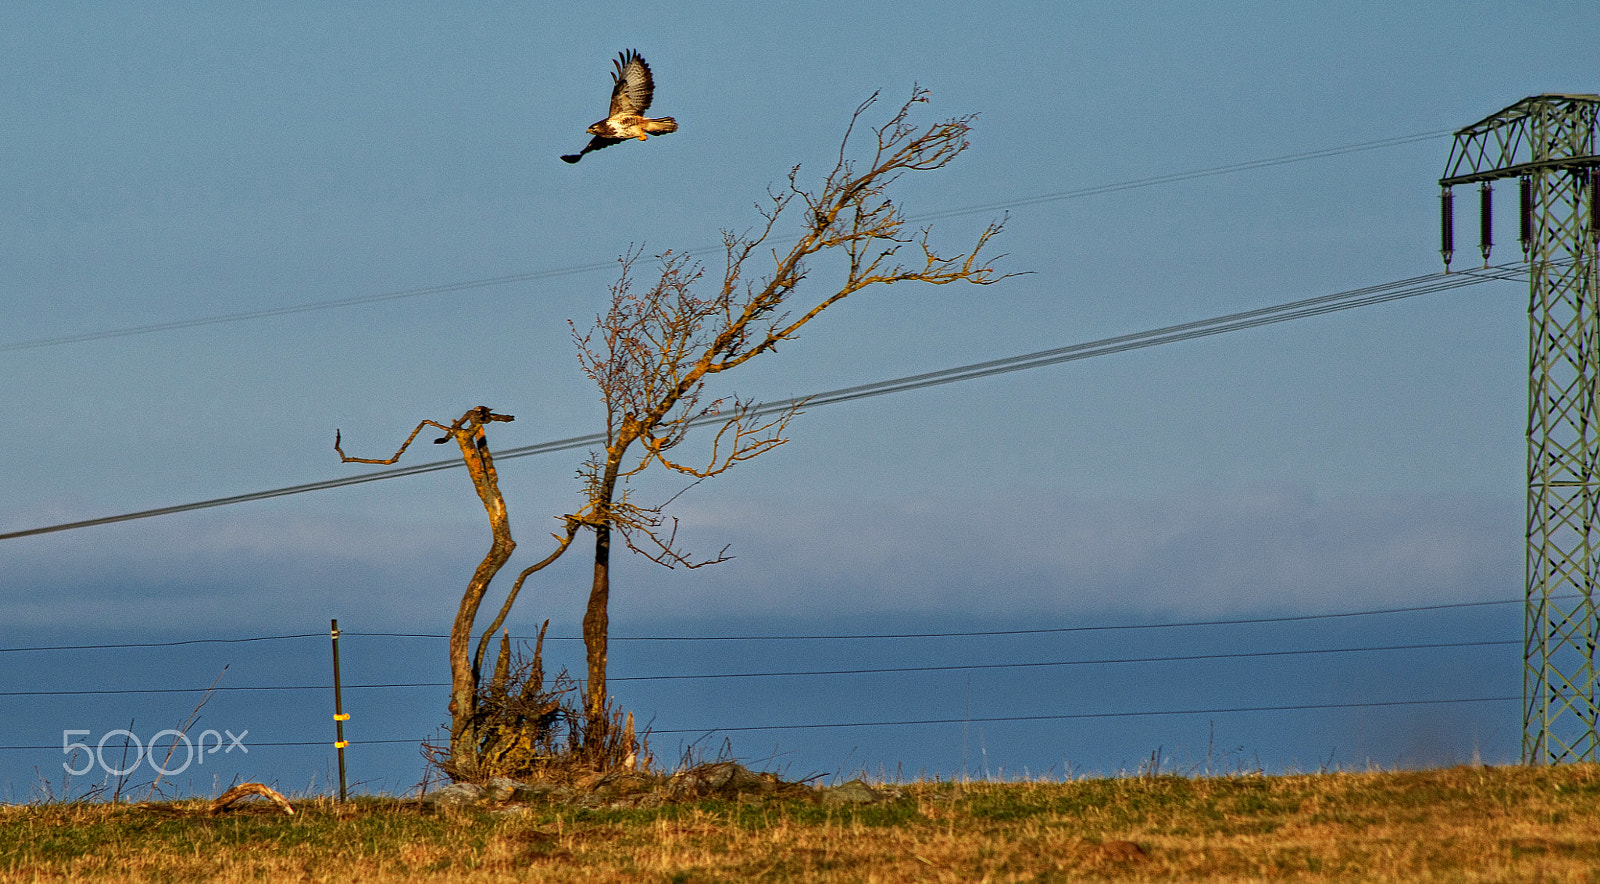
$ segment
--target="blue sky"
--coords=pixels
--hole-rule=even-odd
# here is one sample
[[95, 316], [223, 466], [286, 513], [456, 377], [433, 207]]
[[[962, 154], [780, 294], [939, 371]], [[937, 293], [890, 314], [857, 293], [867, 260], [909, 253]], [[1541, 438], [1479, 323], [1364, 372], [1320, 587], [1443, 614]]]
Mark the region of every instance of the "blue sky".
[[[595, 432], [599, 401], [575, 363], [568, 327], [602, 310], [612, 270], [40, 348], [9, 344], [605, 263], [629, 249], [701, 249], [757, 222], [754, 204], [798, 162], [804, 177], [828, 164], [852, 109], [876, 89], [889, 109], [919, 83], [933, 92], [924, 119], [979, 113], [970, 150], [951, 168], [906, 182], [899, 195], [912, 216], [1461, 127], [1531, 93], [1594, 92], [1595, 19], [1585, 3], [1173, 3], [1134, 17], [1119, 3], [912, 3], [584, 5], [554, 11], [521, 4], [13, 5], [0, 12], [0, 306], [0, 404], [10, 431], [0, 438], [0, 533], [349, 475], [331, 451], [335, 427], [351, 452], [386, 456], [420, 418], [448, 421], [478, 403], [518, 417], [491, 436], [498, 449]], [[1520, 593], [1527, 292], [1509, 281], [1148, 350], [815, 410], [796, 420], [790, 445], [684, 496], [675, 510], [698, 549], [732, 544], [733, 562], [687, 574], [624, 561], [613, 608], [617, 635], [901, 631], [1274, 616], [1513, 598]], [[1016, 277], [994, 286], [869, 290], [828, 312], [795, 344], [720, 389], [769, 400], [980, 361], [1429, 273], [1438, 269], [1436, 189], [1450, 141], [1443, 136], [1392, 147], [1014, 208], [998, 246]], [[464, 473], [449, 472], [6, 542], [0, 561], [0, 646], [319, 632], [336, 616], [349, 631], [442, 632], [487, 536]], [[928, 718], [951, 694], [907, 678], [860, 691], [820, 682], [743, 698], [618, 688], [659, 726], [879, 719], [875, 698], [906, 698], [900, 717]], [[1041, 726], [985, 746], [991, 766], [1114, 769], [1161, 746], [1206, 744], [1205, 722], [1191, 717], [1079, 739]], [[1444, 695], [1450, 672], [1518, 689], [1517, 656], [1464, 651], [1348, 665], [1283, 701], [1329, 702], [1363, 692]], [[734, 744], [812, 771], [861, 764], [950, 772], [950, 744], [888, 728], [871, 736], [766, 731]], [[0, 666], [15, 690], [206, 683], [225, 659], [10, 656]], [[677, 117], [680, 132], [561, 164], [605, 109], [611, 57], [638, 48], [657, 74], [656, 112]], [[525, 555], [576, 501], [578, 451], [505, 462], [501, 478]], [[1, 733], [5, 745], [58, 744], [60, 729], [182, 717], [188, 699], [84, 699]], [[1328, 757], [1354, 725], [1268, 717], [1237, 727], [1234, 740], [1279, 766]], [[1040, 673], [979, 691], [966, 708], [999, 716], [1086, 709]], [[585, 588], [577, 555], [525, 598], [518, 620], [573, 631]], [[372, 641], [373, 679], [442, 674], [442, 645], [399, 649]], [[1141, 709], [1200, 695], [1181, 671], [1152, 674], [1101, 698]], [[1371, 739], [1364, 750], [1381, 764], [1470, 754], [1458, 721], [1425, 750]], [[385, 737], [433, 726], [443, 701], [424, 692], [386, 701]], [[617, 655], [613, 677], [758, 661]], [[1515, 703], [1473, 712], [1503, 757], [1516, 756]], [[960, 246], [999, 211], [933, 221], [935, 241]], [[0, 763], [16, 788], [59, 755], [7, 752]], [[1517, 639], [1511, 610], [1449, 635]], [[986, 662], [1025, 660], [1036, 650], [998, 641], [970, 652]], [[1382, 621], [1365, 640], [1391, 642], [1441, 626]], [[920, 666], [952, 654], [906, 642], [882, 654]], [[269, 699], [211, 715], [285, 720]], [[410, 750], [383, 763], [390, 788], [416, 766]], [[271, 774], [299, 786], [301, 760], [279, 756]], [[1316, 631], [1255, 636], [1266, 646], [1324, 638]], [[801, 656], [820, 669], [854, 652], [816, 648]], [[1297, 684], [1289, 668], [1226, 681]], [[325, 678], [322, 644], [309, 643], [307, 678]], [[288, 665], [266, 654], [258, 684]]]

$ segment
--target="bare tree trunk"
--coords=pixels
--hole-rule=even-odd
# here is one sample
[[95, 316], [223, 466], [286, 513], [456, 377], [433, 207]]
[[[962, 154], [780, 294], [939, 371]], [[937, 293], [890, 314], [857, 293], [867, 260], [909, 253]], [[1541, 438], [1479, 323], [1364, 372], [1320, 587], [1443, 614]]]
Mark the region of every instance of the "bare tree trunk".
[[477, 774], [479, 747], [476, 710], [476, 694], [481, 681], [478, 661], [472, 658], [470, 647], [477, 613], [492, 581], [514, 552], [516, 544], [511, 535], [506, 504], [498, 486], [496, 470], [486, 442], [483, 423], [492, 419], [510, 420], [509, 416], [493, 415], [483, 406], [464, 415], [465, 424], [450, 434], [458, 444], [475, 488], [488, 516], [493, 537], [490, 549], [476, 569], [463, 595], [453, 624], [449, 645], [452, 680], [450, 708], [452, 715], [450, 750], [454, 776], [470, 779]]
[[588, 604], [583, 623], [583, 634], [586, 650], [587, 674], [585, 738], [586, 746], [604, 746], [605, 731], [609, 723], [607, 712], [607, 691], [609, 576], [611, 529], [609, 524], [602, 523], [595, 526], [596, 541], [594, 571]]
[[497, 475], [486, 445], [479, 445], [484, 435], [479, 425], [474, 434], [460, 433], [454, 434], [489, 519], [493, 538], [490, 549], [475, 571], [462, 597], [450, 636], [449, 652], [452, 674], [450, 710], [452, 714], [450, 753], [457, 777], [471, 779], [477, 772], [479, 743], [476, 725], [476, 696], [480, 680], [478, 665], [471, 655], [470, 648], [477, 613], [492, 581], [514, 552], [516, 545], [511, 535], [506, 505], [497, 484]]
[[583, 622], [587, 677], [585, 705], [584, 747], [603, 752], [609, 727], [607, 681], [609, 621], [610, 565], [613, 524], [612, 519], [622, 455], [637, 437], [637, 424], [629, 414], [623, 421], [607, 451], [606, 466], [599, 479], [599, 511], [607, 516], [594, 521], [595, 543], [594, 568], [588, 602]]

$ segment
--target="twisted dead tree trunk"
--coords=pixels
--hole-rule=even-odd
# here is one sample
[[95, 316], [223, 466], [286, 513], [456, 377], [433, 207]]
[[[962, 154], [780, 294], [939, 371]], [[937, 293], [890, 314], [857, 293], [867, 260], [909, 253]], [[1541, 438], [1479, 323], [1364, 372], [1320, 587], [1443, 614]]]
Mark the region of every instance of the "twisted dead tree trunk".
[[[494, 578], [511, 557], [516, 547], [485, 431], [488, 423], [513, 421], [513, 416], [493, 413], [486, 405], [470, 409], [449, 426], [430, 420], [421, 421], [391, 458], [379, 459], [351, 457], [342, 452], [342, 435], [336, 430], [335, 449], [344, 463], [395, 464], [425, 426], [445, 431], [435, 444], [455, 441], [489, 521], [492, 538], [488, 552], [473, 573], [462, 596], [450, 633], [449, 653], [452, 681], [448, 710], [451, 715], [449, 754], [445, 772], [457, 780], [478, 779], [481, 758], [495, 748], [484, 742], [497, 736], [480, 732], [482, 685], [481, 671], [488, 644], [504, 622], [527, 577], [554, 562], [567, 550], [581, 525], [568, 519], [565, 535], [553, 535], [558, 545], [547, 557], [520, 572], [493, 622], [483, 631], [474, 653], [470, 647], [478, 612]], [[505, 639], [488, 692], [504, 694], [510, 641]]]
[[[784, 431], [799, 407], [768, 411], [735, 396], [701, 403], [707, 381], [795, 338], [800, 329], [838, 301], [870, 287], [906, 282], [990, 284], [1004, 278], [982, 253], [1003, 222], [988, 224], [970, 248], [948, 254], [931, 245], [929, 227], [911, 231], [888, 191], [902, 175], [941, 169], [966, 149], [972, 116], [918, 126], [909, 121], [914, 106], [927, 101], [927, 91], [914, 87], [911, 98], [871, 136], [863, 159], [849, 159], [855, 127], [876, 101], [876, 94], [857, 108], [841, 144], [837, 160], [819, 186], [802, 188], [798, 165], [789, 173], [787, 189], [771, 193], [761, 209], [764, 222], [754, 234], [724, 233], [726, 262], [722, 280], [700, 295], [705, 270], [681, 256], [662, 256], [658, 280], [645, 292], [634, 291], [633, 270], [639, 251], [625, 255], [609, 309], [586, 334], [573, 331], [583, 369], [599, 387], [606, 410], [606, 445], [592, 453], [582, 472], [587, 504], [568, 520], [592, 529], [595, 541], [592, 583], [583, 628], [587, 660], [585, 741], [604, 738], [609, 724], [607, 674], [612, 542], [619, 535], [629, 548], [667, 567], [697, 567], [725, 560], [725, 551], [707, 559], [691, 559], [676, 545], [676, 521], [663, 518], [663, 506], [639, 506], [629, 499], [628, 482], [655, 464], [700, 481], [785, 443]], [[839, 275], [796, 313], [790, 312], [813, 257], [836, 256], [828, 270]], [[708, 452], [692, 464], [673, 451], [693, 425], [716, 427]], [[790, 213], [798, 215], [799, 234], [785, 251], [770, 247]], [[765, 275], [746, 279], [746, 264], [768, 254], [774, 261]]]

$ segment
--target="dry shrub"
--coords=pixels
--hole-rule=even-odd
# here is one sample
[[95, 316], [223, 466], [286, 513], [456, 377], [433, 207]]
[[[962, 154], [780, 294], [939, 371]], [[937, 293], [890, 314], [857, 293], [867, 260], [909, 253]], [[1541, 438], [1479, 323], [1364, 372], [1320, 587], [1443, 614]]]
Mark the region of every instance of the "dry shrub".
[[648, 734], [636, 734], [632, 713], [607, 707], [608, 725], [598, 739], [588, 739], [581, 685], [563, 669], [546, 684], [542, 654], [547, 621], [532, 645], [513, 650], [509, 635], [503, 635], [492, 679], [480, 684], [476, 698], [477, 770], [469, 776], [451, 766], [449, 744], [424, 743], [423, 753], [430, 766], [452, 779], [485, 783], [498, 776], [525, 782], [571, 783], [615, 770], [649, 769], [654, 763], [648, 747]]

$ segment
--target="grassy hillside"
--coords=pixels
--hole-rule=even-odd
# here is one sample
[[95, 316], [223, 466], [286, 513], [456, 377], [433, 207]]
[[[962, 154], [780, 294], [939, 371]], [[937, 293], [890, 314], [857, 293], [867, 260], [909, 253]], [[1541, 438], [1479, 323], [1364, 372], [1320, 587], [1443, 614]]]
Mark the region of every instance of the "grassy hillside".
[[1206, 881], [1600, 881], [1600, 766], [1519, 767], [1191, 779], [1173, 776], [1009, 784], [908, 783], [893, 787], [895, 798], [869, 805], [836, 805], [795, 798], [718, 801], [645, 809], [589, 809], [539, 805], [499, 810], [432, 811], [413, 801], [369, 798], [341, 806], [325, 799], [301, 800], [296, 816], [283, 816], [262, 804], [207, 817], [201, 801], [148, 806], [50, 805], [0, 809], [0, 881], [76, 880], [137, 881], [820, 881], [824, 882], [1161, 880]]

